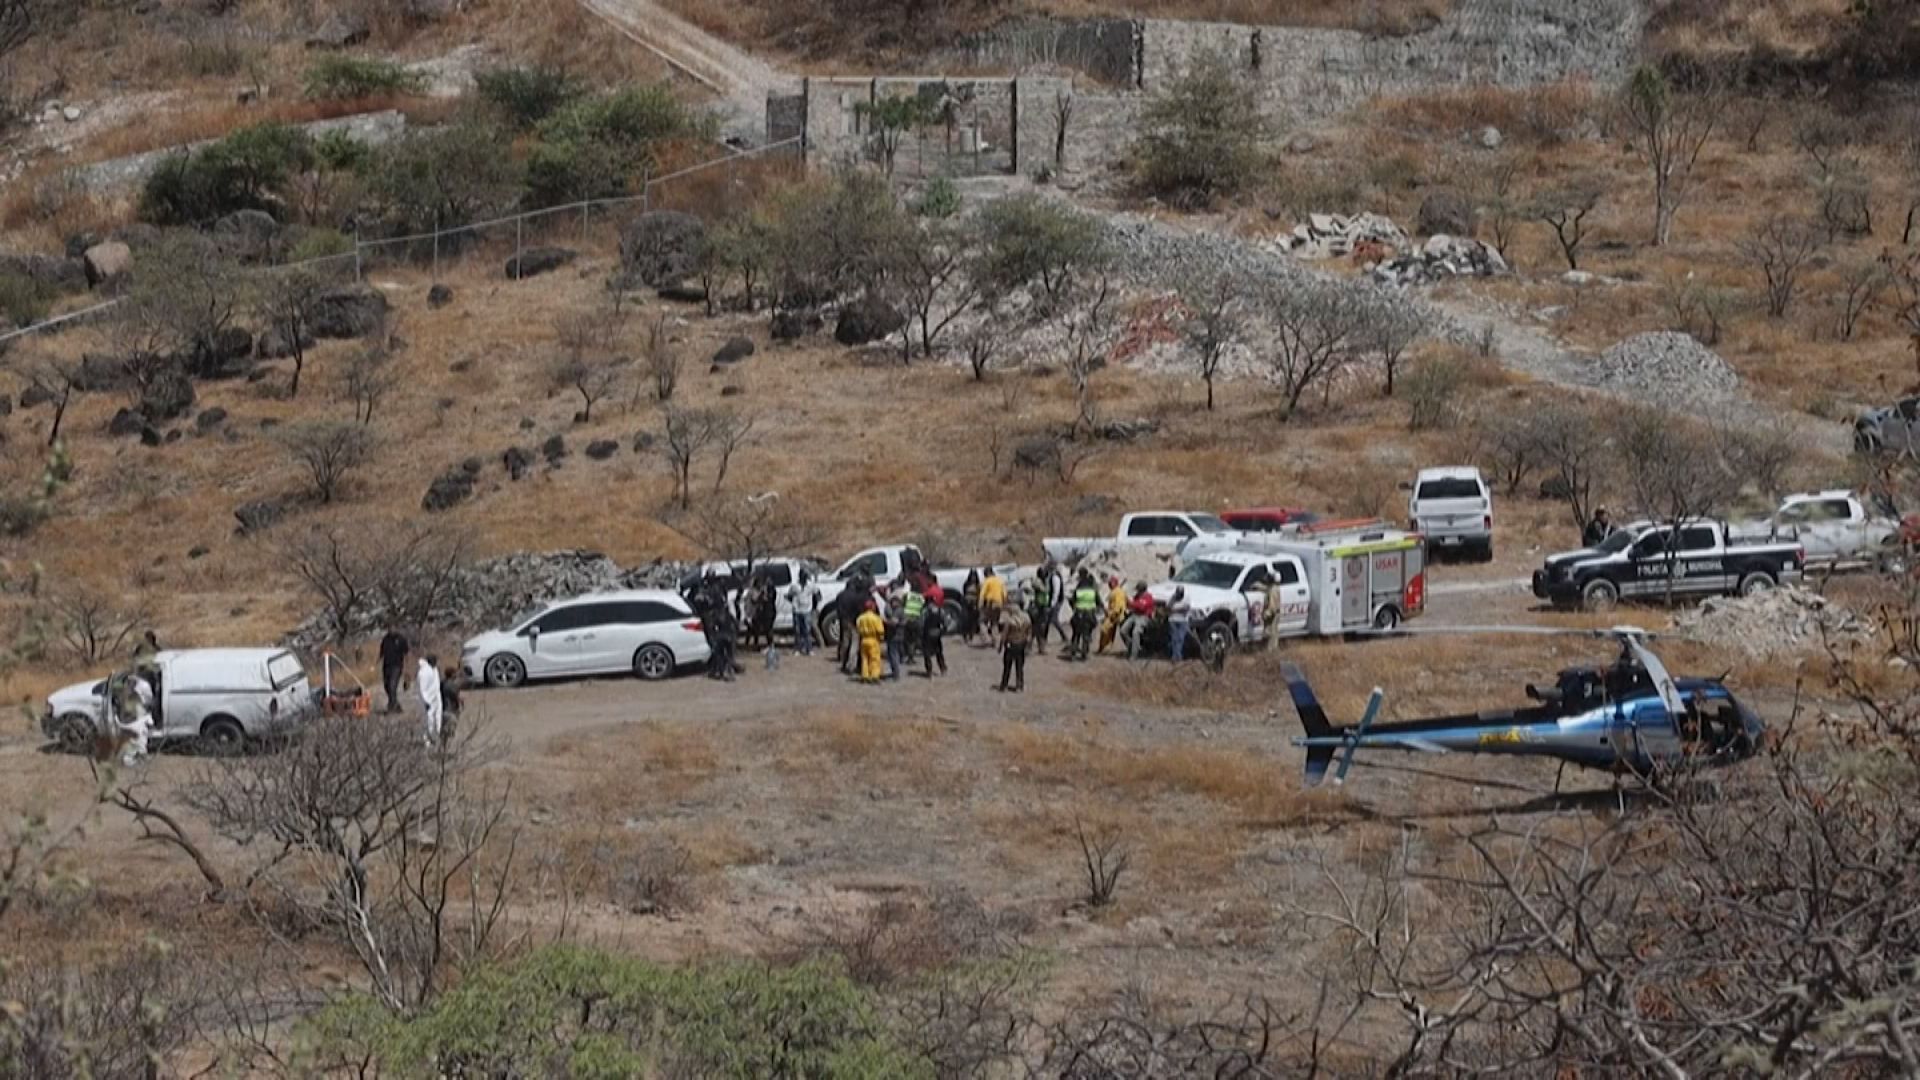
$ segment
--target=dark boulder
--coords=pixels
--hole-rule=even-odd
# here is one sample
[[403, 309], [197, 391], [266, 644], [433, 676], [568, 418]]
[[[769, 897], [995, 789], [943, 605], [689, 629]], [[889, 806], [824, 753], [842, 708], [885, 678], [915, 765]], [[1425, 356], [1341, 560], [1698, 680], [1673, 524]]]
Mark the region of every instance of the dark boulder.
[[210, 554], [210, 548], [205, 545], [195, 545], [188, 550], [187, 557], [191, 560], [198, 560]]
[[796, 340], [823, 328], [824, 322], [816, 312], [789, 309], [775, 312], [771, 319], [770, 334], [773, 339], [784, 341]]
[[541, 446], [541, 453], [550, 465], [556, 464], [566, 457], [569, 453], [563, 436], [556, 433], [543, 442]]
[[727, 341], [713, 356], [712, 363], [724, 365], [736, 363], [753, 355], [756, 350], [754, 343], [744, 336], [735, 336]]
[[84, 354], [74, 380], [75, 389], [88, 392], [108, 392], [124, 389], [130, 382], [126, 363], [123, 358]]
[[138, 412], [150, 423], [162, 423], [178, 418], [190, 410], [195, 400], [195, 392], [192, 381], [182, 366], [171, 363], [158, 371], [143, 390], [138, 403]]
[[456, 467], [443, 473], [433, 481], [421, 502], [422, 509], [428, 512], [443, 512], [457, 506], [472, 496], [476, 480], [475, 473]]
[[534, 462], [534, 455], [525, 448], [516, 446], [505, 451], [503, 455], [503, 464], [511, 480], [517, 481], [521, 479], [532, 469]]
[[476, 476], [484, 470], [484, 463], [482, 458], [478, 456], [470, 456], [461, 462], [459, 468], [463, 471]]
[[699, 218], [678, 211], [655, 211], [643, 214], [626, 227], [621, 236], [621, 258], [623, 275], [628, 281], [654, 287], [676, 283], [692, 274], [704, 258], [707, 245], [707, 229]]
[[38, 382], [32, 382], [22, 392], [19, 399], [19, 404], [22, 409], [31, 409], [57, 400], [59, 395], [53, 390]]
[[102, 239], [97, 233], [82, 231], [67, 235], [64, 241], [64, 250], [67, 258], [82, 258], [88, 249], [101, 243]]
[[519, 280], [547, 273], [573, 262], [577, 257], [578, 252], [567, 248], [547, 246], [529, 249], [514, 257], [508, 259], [505, 265], [505, 276], [510, 280]]
[[12, 399], [7, 397], [0, 397], [0, 418], [6, 417], [11, 415], [14, 407]]
[[438, 310], [451, 304], [454, 298], [454, 292], [450, 286], [443, 284], [434, 284], [430, 289], [427, 296], [427, 304], [430, 309]]
[[[295, 353], [292, 340], [281, 327], [272, 327], [260, 334], [256, 340], [255, 353], [258, 358], [270, 360], [291, 357]], [[303, 331], [300, 340], [301, 352], [313, 347], [316, 343], [311, 333]]]
[[125, 437], [139, 434], [142, 428], [146, 426], [146, 419], [140, 412], [128, 407], [119, 408], [110, 420], [107, 429], [108, 435], [114, 437]]
[[151, 448], [159, 447], [163, 442], [163, 436], [157, 429], [149, 425], [141, 428], [139, 436], [142, 445]]
[[89, 285], [83, 260], [62, 255], [24, 254], [0, 253], [0, 276], [14, 276], [26, 279], [42, 289], [57, 292], [76, 292], [85, 290]]
[[642, 431], [635, 434], [632, 441], [632, 450], [636, 453], [643, 453], [653, 449], [657, 442], [657, 437], [651, 432]]
[[1423, 200], [1418, 211], [1416, 226], [1419, 235], [1433, 235], [1440, 234], [1468, 238], [1475, 234], [1476, 217], [1472, 201], [1458, 190], [1447, 188], [1439, 188], [1429, 193]]
[[672, 302], [704, 305], [707, 301], [708, 295], [705, 289], [696, 283], [689, 282], [662, 286], [656, 290], [656, 295], [661, 299]]
[[239, 523], [238, 531], [243, 534], [253, 534], [266, 530], [284, 519], [292, 505], [292, 499], [284, 496], [247, 501], [234, 509], [234, 515]]
[[609, 439], [602, 439], [591, 442], [587, 447], [585, 451], [586, 456], [593, 460], [602, 461], [609, 459], [619, 451], [619, 445], [617, 441]]
[[835, 340], [845, 346], [858, 346], [881, 340], [905, 325], [905, 316], [877, 296], [866, 294], [841, 310], [835, 329]]
[[255, 345], [253, 335], [243, 327], [231, 326], [222, 329], [192, 353], [190, 376], [203, 379], [214, 379], [240, 377], [252, 370]]
[[229, 414], [225, 408], [216, 406], [201, 411], [194, 419], [194, 426], [198, 431], [205, 432], [221, 425], [227, 420]]
[[385, 294], [370, 285], [360, 284], [329, 289], [318, 296], [309, 320], [314, 337], [325, 339], [346, 339], [366, 337], [380, 328], [385, 322], [390, 306]]
[[355, 13], [337, 13], [325, 20], [306, 40], [306, 46], [311, 49], [322, 49], [335, 50], [349, 48], [363, 43], [370, 37], [371, 27], [366, 17]]
[[259, 210], [248, 209], [233, 212], [217, 219], [212, 226], [212, 235], [221, 252], [232, 258], [245, 262], [260, 262], [269, 260], [274, 255], [281, 233], [281, 226], [270, 214]]
[[720, 394], [721, 397], [734, 397], [744, 395], [745, 391], [743, 387], [731, 384], [722, 387]]

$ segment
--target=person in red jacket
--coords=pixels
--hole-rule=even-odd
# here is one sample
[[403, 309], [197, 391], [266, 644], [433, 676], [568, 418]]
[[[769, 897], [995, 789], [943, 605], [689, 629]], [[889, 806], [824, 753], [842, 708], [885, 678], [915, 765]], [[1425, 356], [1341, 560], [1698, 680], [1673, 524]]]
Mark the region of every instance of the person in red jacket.
[[1128, 659], [1136, 659], [1140, 651], [1141, 640], [1153, 618], [1155, 607], [1155, 602], [1144, 582], [1136, 585], [1133, 599], [1129, 605], [1127, 617], [1120, 627], [1119, 637], [1126, 644]]

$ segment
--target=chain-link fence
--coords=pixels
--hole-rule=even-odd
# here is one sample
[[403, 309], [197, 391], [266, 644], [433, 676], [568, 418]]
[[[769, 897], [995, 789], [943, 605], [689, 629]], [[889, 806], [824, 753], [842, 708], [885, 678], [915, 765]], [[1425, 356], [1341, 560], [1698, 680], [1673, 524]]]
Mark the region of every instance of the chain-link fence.
[[[299, 267], [341, 284], [362, 281], [374, 267], [404, 264], [430, 268], [433, 280], [464, 274], [483, 264], [512, 277], [528, 276], [565, 262], [570, 245], [586, 246], [597, 238], [615, 242], [632, 219], [655, 209], [676, 209], [710, 217], [730, 207], [750, 204], [771, 186], [797, 175], [802, 167], [801, 138], [793, 138], [648, 178], [637, 196], [584, 201], [398, 237], [352, 238], [350, 251], [261, 268], [267, 273]], [[0, 349], [13, 340], [103, 316], [122, 302], [113, 300], [0, 334]]]

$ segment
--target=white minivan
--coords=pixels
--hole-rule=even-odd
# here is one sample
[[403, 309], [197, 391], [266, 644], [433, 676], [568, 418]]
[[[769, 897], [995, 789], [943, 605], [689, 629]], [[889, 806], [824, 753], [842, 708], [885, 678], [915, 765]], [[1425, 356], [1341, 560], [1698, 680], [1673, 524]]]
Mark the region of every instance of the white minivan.
[[489, 631], [466, 642], [460, 664], [468, 681], [498, 688], [514, 687], [533, 679], [630, 672], [649, 681], [666, 679], [685, 666], [706, 661], [710, 652], [701, 621], [680, 594], [667, 590], [628, 590], [591, 594], [547, 604], [510, 622], [508, 629]]
[[[160, 742], [197, 741], [215, 750], [231, 749], [248, 740], [268, 737], [296, 721], [314, 705], [313, 688], [299, 657], [284, 648], [209, 648], [160, 651], [153, 658], [155, 699], [153, 740]], [[106, 715], [107, 685], [127, 673], [118, 673], [110, 678], [66, 687], [49, 696], [40, 724], [45, 735], [70, 748], [84, 747], [111, 719]]]
[[1471, 465], [1422, 469], [1412, 484], [1408, 510], [1411, 531], [1422, 534], [1428, 541], [1430, 550], [1468, 552], [1485, 562], [1493, 559], [1493, 508], [1491, 492], [1479, 470]]

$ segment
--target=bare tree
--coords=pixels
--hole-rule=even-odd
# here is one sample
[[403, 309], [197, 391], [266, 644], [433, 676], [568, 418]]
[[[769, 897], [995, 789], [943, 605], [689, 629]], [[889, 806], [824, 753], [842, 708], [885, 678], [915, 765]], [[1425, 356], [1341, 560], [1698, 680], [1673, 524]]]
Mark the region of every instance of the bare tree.
[[1901, 242], [1903, 246], [1912, 243], [1917, 216], [1920, 216], [1920, 125], [1920, 108], [1909, 113], [1904, 128], [1906, 135], [1898, 144], [1898, 163], [1902, 194], [1901, 200], [1905, 210]]
[[0, 0], [0, 59], [25, 44], [44, 28], [62, 6], [61, 0]]
[[1427, 308], [1397, 293], [1380, 291], [1371, 296], [1372, 311], [1360, 333], [1360, 345], [1380, 363], [1384, 377], [1383, 393], [1389, 397], [1394, 396], [1396, 376], [1409, 350], [1427, 336], [1432, 327], [1433, 315]]
[[1490, 480], [1509, 497], [1517, 496], [1545, 464], [1543, 444], [1545, 434], [1541, 424], [1543, 414], [1535, 409], [1504, 404], [1486, 410], [1475, 425], [1478, 435], [1476, 457], [1486, 469]]
[[1074, 821], [1075, 836], [1081, 856], [1087, 885], [1085, 900], [1089, 906], [1102, 907], [1112, 903], [1120, 878], [1131, 864], [1131, 852], [1120, 829], [1109, 826], [1090, 830], [1077, 815]]
[[1352, 360], [1365, 325], [1367, 307], [1359, 290], [1345, 284], [1311, 279], [1276, 281], [1266, 290], [1266, 314], [1275, 329], [1273, 349], [1267, 356], [1270, 379], [1280, 388], [1284, 401], [1282, 419], [1291, 419], [1306, 391], [1333, 380]]
[[1704, 74], [1700, 84], [1686, 93], [1675, 87], [1658, 68], [1644, 65], [1632, 74], [1623, 96], [1624, 112], [1638, 149], [1652, 171], [1655, 197], [1655, 213], [1652, 243], [1660, 247], [1670, 242], [1674, 221], [1692, 190], [1695, 165], [1723, 117], [1730, 98], [1722, 79], [1713, 73]]
[[1881, 256], [1882, 265], [1887, 268], [1889, 288], [1892, 297], [1895, 317], [1901, 328], [1907, 332], [1913, 351], [1916, 369], [1920, 372], [1920, 255], [1895, 256], [1890, 250]]
[[64, 418], [74, 395], [83, 381], [83, 366], [81, 361], [38, 353], [24, 365], [27, 378], [32, 384], [42, 387], [51, 394], [52, 418], [46, 444], [49, 448], [58, 442]]
[[716, 557], [729, 563], [744, 564], [740, 578], [749, 580], [758, 566], [772, 558], [806, 551], [822, 539], [824, 532], [819, 523], [788, 500], [765, 496], [713, 500], [704, 506], [696, 518], [695, 537]]
[[370, 460], [376, 447], [376, 440], [364, 426], [337, 421], [309, 421], [286, 428], [278, 434], [278, 440], [289, 457], [306, 470], [309, 478], [311, 496], [324, 504], [332, 503], [345, 481]]
[[142, 784], [115, 785], [104, 800], [132, 817], [141, 830], [141, 840], [177, 850], [191, 861], [208, 886], [208, 898], [216, 900], [225, 899], [227, 886], [223, 876], [201, 844], [185, 827], [177, 816], [156, 804]]
[[596, 403], [618, 392], [624, 382], [629, 366], [618, 359], [600, 355], [558, 357], [548, 368], [549, 385], [556, 390], [570, 389], [580, 395], [584, 407], [575, 419], [582, 423], [590, 422], [592, 409]]
[[1071, 123], [1074, 114], [1075, 98], [1071, 90], [1064, 89], [1056, 92], [1052, 105], [1051, 116], [1053, 121], [1054, 167], [1056, 171], [1063, 171], [1066, 167], [1067, 149]]
[[1679, 573], [1678, 535], [1684, 523], [1716, 513], [1738, 494], [1740, 482], [1727, 468], [1711, 432], [1688, 418], [1651, 405], [1632, 405], [1616, 410], [1613, 422], [1613, 444], [1625, 484], [1636, 505], [1672, 530], [1666, 553], [1669, 597]]
[[1591, 520], [1596, 504], [1596, 494], [1608, 472], [1607, 433], [1594, 409], [1572, 401], [1562, 401], [1542, 407], [1537, 415], [1538, 450], [1544, 469], [1552, 480], [1551, 488], [1566, 505], [1576, 528], [1582, 528]]
[[1794, 297], [1800, 273], [1822, 244], [1817, 231], [1803, 219], [1775, 213], [1757, 226], [1752, 234], [1738, 243], [1738, 249], [1745, 260], [1761, 273], [1764, 282], [1768, 314], [1775, 318], [1785, 317]]
[[718, 495], [728, 475], [733, 457], [738, 450], [749, 443], [753, 431], [757, 423], [757, 417], [749, 413], [742, 413], [719, 409], [715, 414], [715, 434], [714, 443], [718, 457], [713, 492]]
[[1549, 191], [1537, 197], [1534, 204], [1534, 215], [1551, 228], [1570, 270], [1578, 270], [1578, 250], [1587, 235], [1586, 220], [1599, 204], [1601, 193], [1599, 186], [1589, 183], [1582, 183]]
[[297, 397], [304, 366], [306, 351], [312, 340], [312, 324], [324, 286], [317, 276], [301, 268], [289, 268], [273, 272], [254, 294], [254, 311], [269, 332], [278, 336], [294, 362], [294, 367], [288, 390], [288, 397]]
[[912, 327], [917, 321], [922, 355], [931, 359], [937, 339], [948, 326], [973, 305], [986, 283], [986, 275], [977, 272], [978, 232], [949, 220], [927, 221], [915, 232], [903, 237], [895, 253], [893, 276], [901, 291], [910, 317], [901, 330], [910, 356]]
[[54, 591], [49, 598], [49, 605], [54, 615], [62, 644], [76, 663], [91, 665], [121, 653], [150, 618], [143, 605], [137, 602], [130, 603], [92, 588], [76, 584]]
[[1063, 365], [1075, 392], [1076, 414], [1073, 430], [1077, 434], [1084, 431], [1090, 434], [1098, 427], [1098, 408], [1093, 389], [1093, 376], [1106, 365], [1121, 329], [1115, 306], [1117, 301], [1115, 285], [1104, 272], [1074, 289], [1075, 293], [1083, 293], [1070, 308], [1055, 313], [1066, 337]]
[[647, 373], [652, 382], [656, 401], [663, 404], [671, 401], [677, 388], [683, 367], [683, 357], [670, 340], [664, 315], [660, 315], [648, 327], [644, 356]]
[[279, 557], [321, 605], [330, 638], [343, 644], [388, 626], [422, 627], [430, 624], [452, 593], [467, 556], [461, 535], [434, 527], [413, 525], [380, 527], [322, 525], [288, 537], [278, 546]]
[[1889, 277], [1885, 264], [1876, 260], [1852, 260], [1842, 265], [1838, 272], [1839, 281], [1836, 296], [1839, 303], [1836, 329], [1841, 341], [1851, 341], [1861, 320], [1888, 287]]
[[1186, 309], [1185, 335], [1198, 363], [1200, 375], [1206, 387], [1206, 407], [1211, 412], [1215, 406], [1215, 380], [1230, 351], [1240, 344], [1247, 328], [1242, 299], [1251, 289], [1244, 279], [1227, 271], [1186, 283], [1182, 290], [1182, 301]]
[[982, 301], [982, 323], [965, 333], [961, 343], [967, 357], [969, 368], [975, 381], [982, 382], [996, 360], [1003, 342], [1003, 328], [996, 323], [997, 308], [989, 301]]
[[1480, 175], [1480, 219], [1489, 226], [1493, 245], [1502, 258], [1511, 261], [1509, 250], [1521, 223], [1528, 218], [1527, 209], [1518, 192], [1519, 158], [1511, 153], [1503, 152]]
[[238, 315], [247, 308], [250, 286], [236, 265], [207, 240], [195, 234], [169, 235], [141, 260], [143, 268], [115, 313], [123, 353], [178, 358], [193, 376], [217, 375]]
[[748, 440], [756, 421], [754, 417], [720, 409], [686, 409], [670, 405], [664, 408], [665, 435], [658, 448], [674, 479], [674, 495], [683, 510], [691, 506], [691, 475], [699, 457], [711, 450], [720, 458], [713, 490], [718, 493], [725, 481], [733, 454]]
[[506, 792], [482, 772], [499, 751], [477, 723], [464, 723], [448, 744], [424, 746], [416, 723], [403, 720], [322, 716], [310, 720], [299, 738], [273, 754], [239, 756], [214, 762], [187, 789], [186, 800], [244, 853], [258, 853], [246, 875], [246, 888], [273, 896], [280, 911], [339, 941], [358, 958], [374, 996], [391, 1010], [407, 1011], [431, 1000], [452, 972], [492, 956], [500, 941], [517, 859], [517, 831], [509, 821]]
[[370, 345], [359, 351], [348, 363], [342, 382], [342, 394], [355, 405], [355, 418], [364, 426], [370, 425], [379, 405], [400, 382], [400, 372], [392, 360], [392, 355], [385, 347]]

